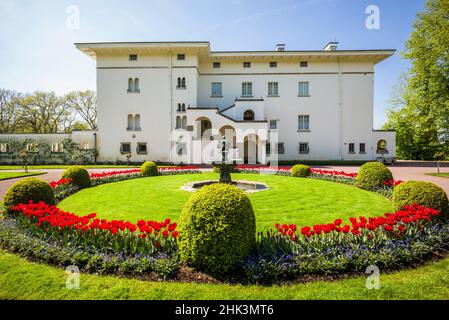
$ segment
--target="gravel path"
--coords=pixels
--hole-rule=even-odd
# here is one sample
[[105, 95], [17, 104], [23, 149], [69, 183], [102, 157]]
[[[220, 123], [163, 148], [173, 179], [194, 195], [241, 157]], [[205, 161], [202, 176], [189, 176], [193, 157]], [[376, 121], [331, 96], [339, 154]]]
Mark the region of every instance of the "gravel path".
[[[436, 173], [437, 171], [436, 166], [434, 162], [412, 161], [400, 161], [394, 166], [389, 166], [396, 180], [419, 180], [432, 182], [442, 187], [449, 196], [449, 178], [430, 176], [425, 173]], [[42, 169], [37, 171], [46, 171], [47, 173], [35, 177], [48, 182], [59, 179], [64, 171], [64, 169]], [[348, 172], [356, 172], [359, 170], [359, 166], [314, 166], [312, 167], [334, 170], [340, 170]], [[0, 200], [11, 185], [25, 177], [18, 178], [0, 181]], [[119, 169], [89, 169], [88, 172], [104, 172], [117, 170]], [[445, 172], [449, 173], [449, 164], [445, 164], [446, 166], [441, 168], [439, 172]], [[21, 170], [13, 170], [17, 172]]]

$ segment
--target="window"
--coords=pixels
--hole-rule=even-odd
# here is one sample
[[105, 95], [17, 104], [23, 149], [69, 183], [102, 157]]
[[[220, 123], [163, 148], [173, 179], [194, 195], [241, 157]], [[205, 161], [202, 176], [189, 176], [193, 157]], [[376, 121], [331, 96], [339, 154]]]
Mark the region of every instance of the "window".
[[213, 62], [213, 68], [217, 69], [220, 68], [221, 68], [221, 63], [219, 62]]
[[273, 61], [269, 63], [269, 67], [272, 68], [277, 68], [277, 62]]
[[129, 130], [133, 130], [134, 126], [134, 122], [133, 115], [129, 114], [127, 118], [127, 128], [128, 132]]
[[268, 96], [278, 96], [278, 82], [268, 82]]
[[181, 127], [181, 118], [182, 117], [178, 116], [176, 118], [176, 125], [175, 129], [180, 129]]
[[9, 143], [1, 143], [0, 146], [0, 153], [10, 153], [10, 147]]
[[120, 152], [123, 154], [127, 154], [131, 153], [131, 143], [121, 143]]
[[177, 79], [177, 89], [185, 89], [186, 87], [186, 81], [184, 77], [183, 78], [179, 77]]
[[306, 142], [300, 142], [299, 145], [299, 154], [308, 154], [309, 152], [309, 144]]
[[140, 115], [138, 114], [137, 113], [134, 117], [134, 130], [139, 131], [141, 130], [140, 123]]
[[129, 55], [129, 60], [132, 61], [137, 61], [138, 60], [138, 56], [136, 54], [133, 54]]
[[276, 130], [277, 128], [277, 120], [270, 120], [270, 129], [272, 130]]
[[82, 147], [84, 150], [89, 150], [90, 148], [89, 141], [85, 140], [84, 142], [83, 140]]
[[349, 153], [355, 153], [355, 144], [353, 143], [349, 143]]
[[140, 93], [139, 82], [139, 78], [134, 78], [136, 79], [129, 78], [128, 81], [128, 93]]
[[301, 61], [300, 63], [300, 67], [303, 68], [308, 67], [308, 62], [306, 61]]
[[308, 97], [309, 95], [309, 82], [299, 82], [298, 91], [298, 96], [301, 97]]
[[181, 103], [178, 103], [177, 112], [181, 112]]
[[63, 144], [61, 143], [53, 143], [51, 146], [51, 152], [54, 153], [62, 153], [63, 151]]
[[137, 154], [147, 154], [147, 143], [137, 143], [137, 151], [136, 149]]
[[251, 97], [252, 95], [252, 83], [250, 82], [243, 82], [242, 85], [242, 96], [245, 97]]
[[185, 115], [183, 118], [182, 116], [182, 121], [181, 125], [182, 129], [187, 129], [187, 118]]
[[186, 106], [184, 102], [181, 107], [181, 111], [184, 112], [186, 111]]
[[377, 144], [377, 153], [380, 154], [388, 154], [387, 146], [387, 142], [384, 140], [379, 140]]
[[359, 146], [359, 153], [366, 153], [365, 144], [366, 143], [360, 143]]
[[310, 116], [308, 115], [299, 115], [298, 118], [298, 130], [301, 131], [306, 131], [310, 130], [310, 125], [309, 127], [310, 121]]
[[254, 112], [251, 110], [246, 110], [244, 113], [244, 117], [243, 115], [244, 121], [253, 121], [254, 119]]
[[251, 63], [249, 62], [243, 62], [243, 67], [246, 68], [251, 68]]
[[267, 141], [266, 144], [266, 155], [270, 155], [271, 153], [271, 145], [269, 141]]
[[212, 82], [211, 87], [211, 96], [214, 97], [221, 97], [222, 95], [222, 83], [220, 82]]
[[276, 154], [284, 154], [284, 143], [277, 143]]
[[185, 60], [185, 54], [178, 54], [177, 56], [177, 60]]

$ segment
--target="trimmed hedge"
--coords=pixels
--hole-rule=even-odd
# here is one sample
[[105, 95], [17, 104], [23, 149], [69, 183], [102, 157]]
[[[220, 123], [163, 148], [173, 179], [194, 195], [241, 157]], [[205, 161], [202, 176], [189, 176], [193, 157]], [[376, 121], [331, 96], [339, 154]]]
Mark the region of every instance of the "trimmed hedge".
[[297, 177], [308, 177], [310, 174], [310, 167], [302, 164], [296, 164], [298, 165], [294, 165], [291, 169], [291, 172], [292, 176]]
[[379, 162], [371, 162], [365, 164], [361, 166], [359, 171], [356, 177], [356, 186], [363, 189], [374, 191], [382, 187], [384, 182], [393, 179], [393, 176], [390, 170], [383, 164]]
[[4, 197], [4, 206], [5, 210], [10, 214], [10, 208], [21, 203], [28, 203], [30, 200], [34, 202], [39, 202], [41, 201], [51, 205], [55, 205], [55, 199], [53, 190], [48, 183], [42, 180], [35, 178], [26, 178], [15, 183], [8, 189]]
[[408, 181], [402, 183], [394, 188], [393, 195], [393, 204], [396, 211], [407, 205], [411, 205], [415, 203], [420, 205], [436, 209], [446, 214], [449, 208], [448, 198], [444, 190], [440, 187], [430, 182], [418, 181]]
[[87, 188], [91, 186], [91, 181], [90, 176], [88, 172], [84, 167], [78, 166], [69, 166], [64, 172], [62, 176], [62, 178], [67, 179], [71, 179], [71, 184], [75, 185], [81, 188]]
[[154, 176], [158, 175], [158, 169], [157, 165], [153, 162], [152, 161], [148, 161], [143, 164], [140, 169], [141, 171], [141, 175], [146, 177], [150, 176]]
[[178, 243], [181, 259], [190, 266], [217, 274], [222, 274], [247, 257], [256, 244], [256, 226], [254, 210], [250, 201], [246, 194], [235, 186], [224, 184], [214, 184], [204, 187], [192, 196], [183, 208], [180, 219], [180, 234]]

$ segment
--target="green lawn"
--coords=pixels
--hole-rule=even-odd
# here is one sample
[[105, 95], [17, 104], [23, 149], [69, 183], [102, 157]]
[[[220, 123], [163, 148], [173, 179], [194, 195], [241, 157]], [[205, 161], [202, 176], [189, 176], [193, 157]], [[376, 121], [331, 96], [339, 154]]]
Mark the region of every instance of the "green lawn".
[[[128, 169], [134, 168], [138, 168], [141, 166], [137, 166], [131, 165], [132, 166], [122, 165], [82, 165], [85, 167], [90, 169], [99, 168], [130, 168]], [[27, 168], [31, 170], [36, 169], [64, 169], [72, 165], [31, 165]], [[23, 169], [23, 167], [19, 165], [0, 165], [0, 170], [19, 170]]]
[[449, 178], [449, 173], [425, 173], [428, 175], [440, 177]]
[[366, 277], [361, 277], [329, 282], [322, 281], [299, 284], [266, 287], [237, 285], [164, 282], [148, 282], [111, 276], [81, 275], [79, 290], [70, 290], [65, 287], [67, 276], [64, 270], [37, 263], [33, 263], [15, 255], [0, 251], [0, 299], [159, 299], [254, 299], [258, 300], [267, 299], [449, 299], [449, 258], [415, 269], [403, 271], [392, 274], [381, 274], [379, 290], [368, 290], [365, 286]]
[[[358, 189], [354, 187], [320, 180], [296, 178], [271, 175], [245, 174], [233, 174], [233, 179], [261, 181], [269, 185], [273, 189], [249, 195], [256, 214], [258, 230], [273, 228], [275, 223], [295, 223], [299, 225], [304, 225], [330, 222], [339, 217], [344, 218], [361, 215], [372, 216], [377, 216], [392, 210], [391, 202], [387, 199], [378, 194]], [[217, 178], [217, 174], [211, 173], [151, 177], [108, 184], [83, 190], [62, 201], [59, 205], [61, 209], [79, 214], [97, 213], [99, 217], [111, 219], [122, 219], [134, 222], [140, 219], [151, 219], [160, 221], [167, 217], [178, 220], [182, 207], [192, 193], [179, 189], [183, 184], [189, 181], [197, 181]]]
[[11, 179], [20, 177], [31, 176], [40, 175], [46, 173], [44, 172], [27, 172], [29, 173], [21, 172], [0, 172], [0, 181], [3, 180]]

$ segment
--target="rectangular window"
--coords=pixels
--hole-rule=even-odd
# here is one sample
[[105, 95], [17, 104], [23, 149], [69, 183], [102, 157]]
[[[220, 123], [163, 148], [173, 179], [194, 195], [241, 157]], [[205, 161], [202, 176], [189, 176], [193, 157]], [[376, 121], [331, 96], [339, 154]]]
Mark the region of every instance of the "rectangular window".
[[252, 95], [252, 83], [250, 82], [243, 82], [242, 85], [242, 96], [245, 97], [251, 97]]
[[137, 146], [137, 154], [147, 154], [147, 143], [138, 143]]
[[212, 82], [211, 87], [211, 96], [214, 97], [221, 97], [222, 95], [222, 83], [220, 82]]
[[185, 60], [185, 54], [178, 54], [177, 56], [177, 60]]
[[266, 155], [270, 155], [271, 153], [271, 145], [269, 141], [267, 141], [266, 144]]
[[63, 151], [63, 144], [59, 143], [53, 143], [51, 146], [51, 152], [54, 153], [62, 153]]
[[310, 130], [310, 124], [309, 126], [310, 120], [310, 116], [308, 115], [298, 115], [298, 130], [302, 131], [306, 131]]
[[300, 144], [299, 142], [299, 154], [308, 154], [309, 152], [309, 143], [305, 142], [301, 142]]
[[271, 68], [277, 68], [277, 62], [273, 61], [272, 62], [271, 61], [269, 65], [270, 67]]
[[298, 89], [298, 96], [301, 97], [308, 97], [309, 95], [309, 82], [299, 82]]
[[278, 82], [268, 82], [268, 96], [278, 96]]
[[308, 66], [308, 62], [306, 61], [301, 61], [300, 63], [300, 67], [303, 68], [309, 67]]
[[31, 153], [36, 152], [38, 152], [39, 151], [37, 145], [38, 144], [30, 143], [26, 145], [26, 150]]
[[349, 153], [355, 153], [355, 144], [353, 143], [349, 143]]
[[131, 143], [121, 143], [120, 152], [123, 154], [127, 154], [131, 153]]
[[129, 60], [132, 61], [137, 61], [138, 60], [138, 56], [136, 54], [133, 54], [129, 55]]
[[366, 153], [365, 147], [365, 143], [360, 143], [359, 146], [359, 153]]
[[217, 69], [220, 68], [221, 68], [221, 63], [219, 62], [213, 62], [213, 68]]
[[279, 143], [277, 144], [276, 153], [279, 154], [284, 154], [284, 143]]
[[251, 63], [249, 62], [243, 62], [243, 67], [246, 68], [251, 68]]
[[277, 128], [277, 120], [270, 120], [270, 129], [272, 130], [276, 130]]

